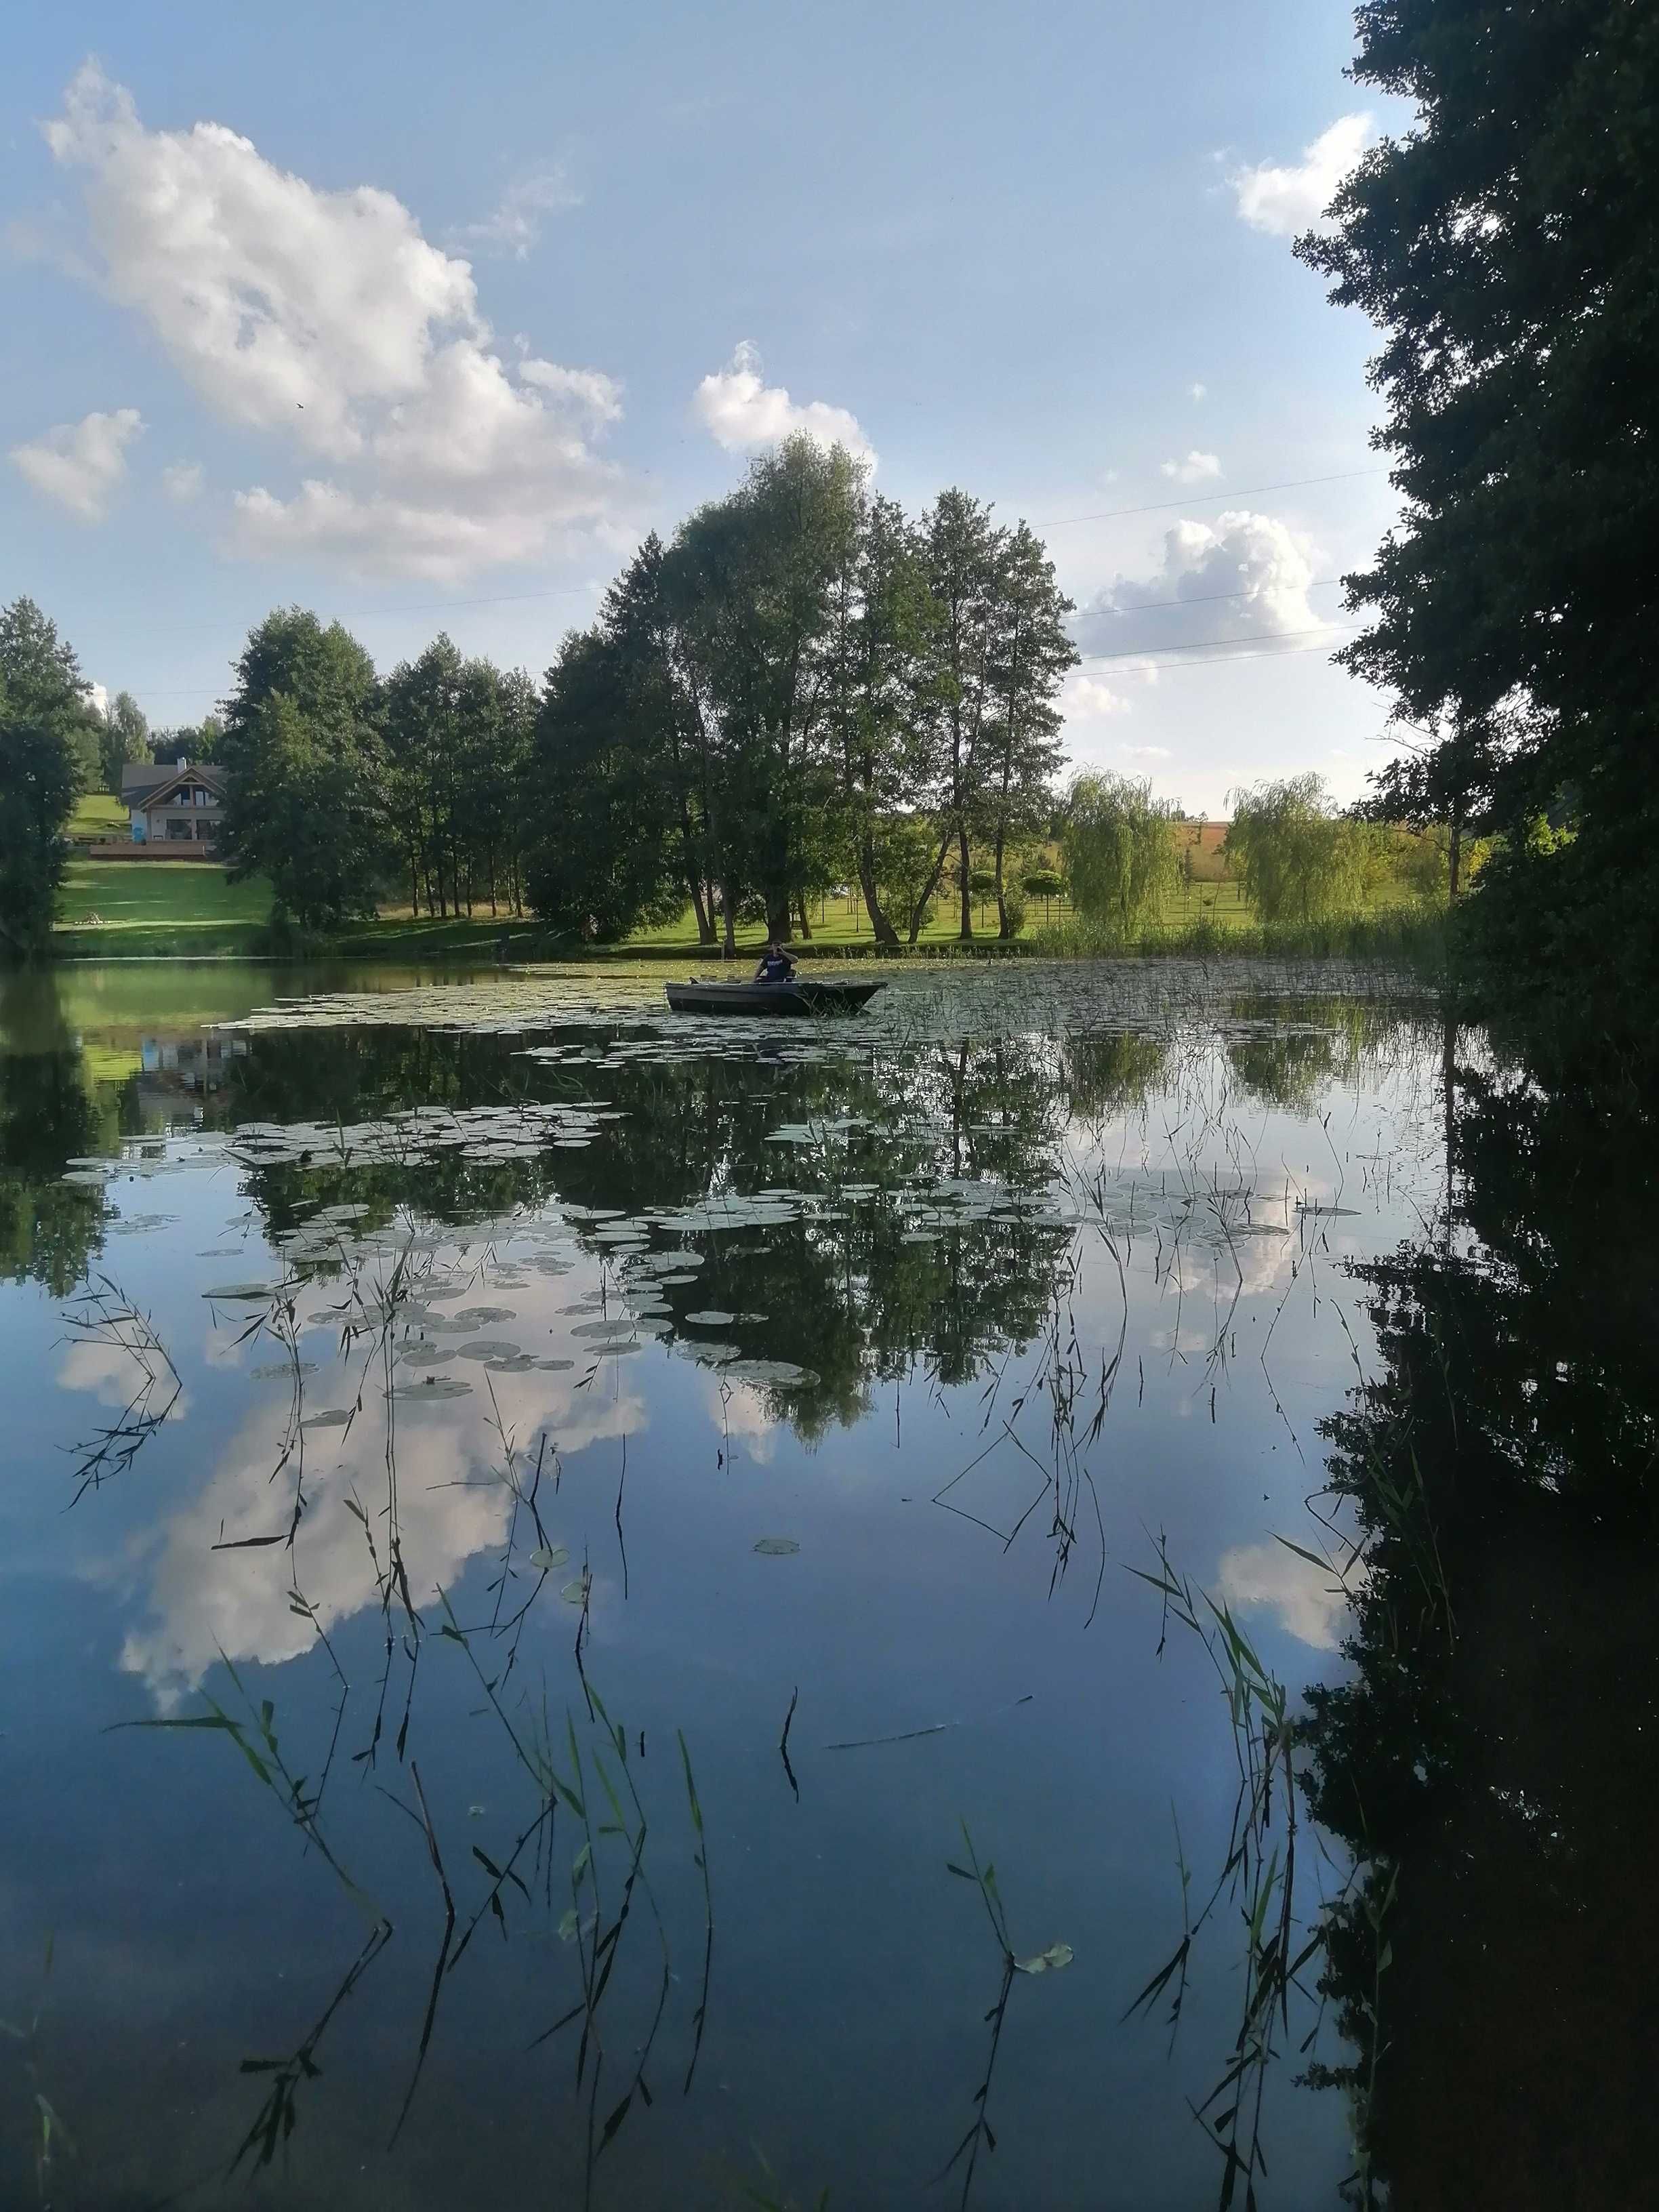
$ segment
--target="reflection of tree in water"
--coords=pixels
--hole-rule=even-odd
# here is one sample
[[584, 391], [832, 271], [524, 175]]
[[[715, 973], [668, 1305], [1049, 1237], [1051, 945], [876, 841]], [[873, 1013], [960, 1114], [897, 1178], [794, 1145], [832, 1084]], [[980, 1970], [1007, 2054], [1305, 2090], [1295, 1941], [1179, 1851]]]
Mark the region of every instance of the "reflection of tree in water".
[[99, 1149], [100, 1113], [84, 1081], [80, 1045], [64, 1023], [55, 981], [50, 975], [27, 972], [0, 976], [0, 1273], [12, 1279], [34, 1279], [57, 1296], [66, 1295], [82, 1278], [101, 1242], [106, 1211], [101, 1188], [62, 1181], [66, 1162]]
[[[275, 1234], [297, 1226], [319, 1207], [347, 1200], [368, 1207], [359, 1228], [383, 1226], [400, 1206], [456, 1226], [555, 1201], [639, 1214], [763, 1191], [828, 1199], [790, 1221], [691, 1237], [708, 1255], [696, 1284], [665, 1291], [675, 1315], [710, 1309], [738, 1316], [719, 1334], [746, 1358], [793, 1363], [817, 1379], [764, 1387], [804, 1433], [858, 1416], [873, 1383], [904, 1375], [920, 1359], [945, 1384], [969, 1378], [1008, 1344], [1025, 1344], [1042, 1328], [1069, 1233], [1011, 1200], [997, 1220], [944, 1203], [919, 1230], [915, 1212], [942, 1183], [994, 1181], [1010, 1194], [1044, 1190], [1056, 1170], [1066, 1103], [1054, 1047], [1021, 1040], [785, 1066], [711, 1058], [550, 1066], [525, 1056], [520, 1040], [487, 1035], [378, 1028], [257, 1035], [234, 1073], [237, 1118], [327, 1125], [370, 1121], [412, 1103], [469, 1108], [530, 1098], [600, 1103], [618, 1114], [586, 1149], [546, 1149], [507, 1160], [475, 1159], [454, 1147], [399, 1164], [316, 1160], [255, 1167], [249, 1185]], [[787, 1125], [812, 1128], [808, 1143], [770, 1141]]]
[[[1336, 1917], [1327, 1983], [1351, 2041], [1375, 2179], [1396, 2206], [1632, 2206], [1659, 2197], [1647, 2131], [1653, 1991], [1659, 1977], [1659, 1911], [1648, 1874], [1659, 1804], [1654, 1730], [1659, 1719], [1659, 1573], [1651, 1548], [1659, 1477], [1659, 1294], [1650, 1115], [1634, 1101], [1464, 1078], [1455, 1133], [1463, 1231], [1364, 1268], [1384, 1365], [1327, 1426], [1334, 1477], [1370, 1540], [1369, 1574], [1357, 1601], [1352, 1680], [1310, 1692], [1309, 1796], [1315, 1815], [1370, 1866], [1367, 1891]], [[1394, 1887], [1380, 1944], [1366, 1922]]]
[[1421, 1007], [1405, 1006], [1384, 997], [1300, 1000], [1240, 996], [1231, 1000], [1226, 1011], [1234, 1020], [1248, 1020], [1258, 1025], [1250, 1034], [1229, 1036], [1225, 1048], [1230, 1069], [1244, 1092], [1261, 1103], [1298, 1114], [1312, 1113], [1322, 1092], [1335, 1083], [1352, 1085], [1376, 1073], [1382, 1060], [1396, 1055], [1427, 1018]]

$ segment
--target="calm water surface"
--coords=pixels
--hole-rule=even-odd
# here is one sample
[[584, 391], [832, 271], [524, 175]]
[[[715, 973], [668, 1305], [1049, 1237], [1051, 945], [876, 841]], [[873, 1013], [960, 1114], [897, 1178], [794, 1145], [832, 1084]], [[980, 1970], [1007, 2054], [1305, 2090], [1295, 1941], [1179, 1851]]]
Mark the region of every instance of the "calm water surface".
[[[1641, 1930], [1602, 1946], [1599, 1898], [1650, 1834], [1651, 1590], [1604, 1507], [1633, 1512], [1656, 1431], [1631, 1276], [1584, 1316], [1585, 1268], [1636, 1233], [1630, 1198], [1596, 1253], [1565, 1249], [1537, 1130], [1506, 1153], [1518, 1097], [1482, 1040], [1376, 979], [1163, 965], [899, 975], [863, 1018], [828, 1026], [698, 1024], [661, 1010], [659, 973], [424, 976], [132, 965], [0, 981], [0, 1337], [6, 1709], [0, 1741], [0, 2201], [81, 2206], [811, 2205], [1189, 2208], [1252, 2185], [1267, 2206], [1643, 2202], [1607, 2126], [1607, 2042], [1642, 2035]], [[1603, 1715], [1584, 1722], [1587, 1635]], [[1528, 1501], [1493, 1543], [1493, 1498]]]

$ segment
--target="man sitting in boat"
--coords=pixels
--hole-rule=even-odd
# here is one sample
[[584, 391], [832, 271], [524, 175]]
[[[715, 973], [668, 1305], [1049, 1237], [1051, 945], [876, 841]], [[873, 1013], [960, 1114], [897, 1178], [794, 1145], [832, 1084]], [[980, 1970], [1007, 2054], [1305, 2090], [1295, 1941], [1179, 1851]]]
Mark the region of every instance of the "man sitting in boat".
[[757, 969], [754, 981], [764, 983], [787, 983], [794, 979], [795, 963], [784, 948], [776, 940], [769, 940], [765, 947]]

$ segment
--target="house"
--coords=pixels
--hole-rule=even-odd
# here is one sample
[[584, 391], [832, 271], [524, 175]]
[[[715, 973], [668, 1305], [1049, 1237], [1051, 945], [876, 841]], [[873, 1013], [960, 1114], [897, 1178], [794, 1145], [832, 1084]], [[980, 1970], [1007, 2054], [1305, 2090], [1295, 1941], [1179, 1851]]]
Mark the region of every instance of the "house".
[[128, 763], [122, 773], [121, 798], [129, 812], [134, 845], [213, 847], [222, 818], [226, 787], [222, 770], [179, 759], [171, 767]]

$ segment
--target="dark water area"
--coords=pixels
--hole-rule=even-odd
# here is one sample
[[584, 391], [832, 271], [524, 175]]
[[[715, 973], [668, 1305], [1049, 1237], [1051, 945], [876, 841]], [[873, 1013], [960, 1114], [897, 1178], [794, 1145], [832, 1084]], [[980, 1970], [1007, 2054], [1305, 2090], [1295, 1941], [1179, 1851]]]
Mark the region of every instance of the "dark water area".
[[1659, 1948], [1646, 1865], [1655, 1825], [1656, 1224], [1644, 1100], [1551, 1080], [1387, 976], [1174, 963], [902, 974], [855, 1020], [769, 1025], [670, 1017], [657, 973], [390, 974], [131, 965], [0, 979], [0, 2203], [72, 2207], [805, 2206], [1044, 2208], [1610, 2206], [1656, 2203], [1644, 2128]]

